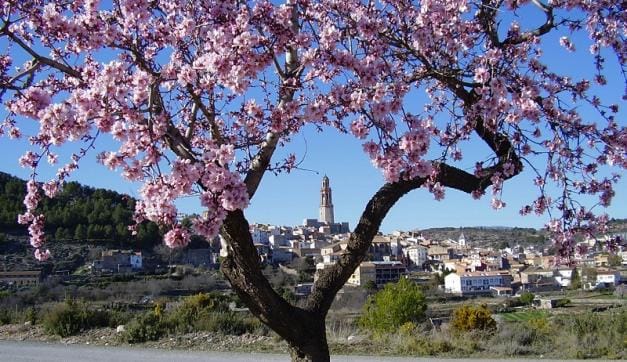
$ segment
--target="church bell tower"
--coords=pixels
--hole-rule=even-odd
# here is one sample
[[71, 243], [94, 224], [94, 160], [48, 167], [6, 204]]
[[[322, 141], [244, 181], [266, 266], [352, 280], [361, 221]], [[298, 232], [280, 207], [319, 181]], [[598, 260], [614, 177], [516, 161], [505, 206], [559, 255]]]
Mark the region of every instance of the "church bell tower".
[[325, 175], [322, 181], [321, 194], [321, 198], [319, 216], [319, 221], [329, 224], [333, 224], [334, 222], [333, 206], [332, 201], [332, 193], [331, 189], [329, 185], [329, 178]]

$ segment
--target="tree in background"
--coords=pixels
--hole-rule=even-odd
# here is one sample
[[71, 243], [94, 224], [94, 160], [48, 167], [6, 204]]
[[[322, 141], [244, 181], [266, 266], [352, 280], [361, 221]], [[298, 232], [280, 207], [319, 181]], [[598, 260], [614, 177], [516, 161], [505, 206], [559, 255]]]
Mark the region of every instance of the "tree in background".
[[[443, 200], [446, 189], [456, 189], [480, 199], [487, 191], [495, 210], [505, 206], [502, 194], [506, 181], [527, 170], [538, 192], [519, 212], [550, 215], [549, 227], [558, 257], [566, 260], [573, 252], [576, 235], [604, 232], [607, 216], [595, 216], [577, 196], [596, 196], [601, 207], [610, 204], [619, 175], [608, 168], [625, 168], [625, 129], [617, 124], [618, 106], [600, 96], [607, 81], [625, 80], [625, 12], [621, 1], [468, 0], [416, 1], [395, 0], [382, 2], [289, 0], [283, 5], [265, 1], [145, 1], [113, 0], [104, 4], [90, 0], [67, 1], [4, 0], [0, 6], [0, 41], [5, 45], [0, 56], [0, 97], [9, 110], [0, 130], [11, 138], [27, 137], [34, 147], [20, 158], [20, 165], [33, 169], [24, 202], [27, 210], [17, 220], [28, 227], [36, 257], [42, 261], [51, 256], [43, 246], [45, 217], [41, 207], [41, 191], [53, 198], [87, 154], [97, 151], [97, 159], [129, 181], [142, 183], [134, 219], [155, 221], [165, 229], [164, 242], [172, 248], [184, 247], [193, 233], [178, 223], [174, 201], [182, 196], [197, 195], [206, 211], [193, 221], [194, 232], [210, 240], [220, 232], [227, 245], [228, 256], [222, 260], [222, 272], [250, 311], [287, 340], [295, 360], [329, 360], [324, 321], [335, 295], [363, 259], [389, 209], [408, 192], [421, 188]], [[266, 172], [292, 171], [299, 164], [296, 154], [273, 160], [274, 152], [306, 127], [351, 134], [363, 142], [363, 151], [384, 174], [385, 182], [368, 201], [340, 260], [320, 274], [306, 302], [298, 308], [281, 298], [262, 274], [243, 210], [253, 198]], [[578, 52], [575, 75], [543, 57], [545, 50], [554, 50], [557, 43], [568, 52]], [[38, 166], [46, 161], [58, 167], [57, 177], [40, 186], [34, 180]], [[71, 147], [81, 144], [69, 159], [60, 159], [55, 147]], [[35, 134], [23, 134], [20, 124], [34, 120], [40, 125]], [[101, 149], [101, 136], [117, 141], [115, 149]], [[474, 152], [480, 144], [486, 155]]]
[[596, 283], [597, 275], [598, 273], [596, 268], [594, 267], [583, 267], [581, 272], [582, 280], [593, 285]]
[[616, 267], [621, 266], [623, 262], [623, 258], [620, 254], [614, 253], [610, 253], [608, 256], [608, 265], [611, 267]]
[[521, 303], [528, 306], [531, 305], [535, 297], [534, 293], [528, 291], [524, 291], [520, 296], [519, 299]]
[[582, 288], [582, 280], [579, 272], [577, 268], [574, 268], [572, 272], [571, 277], [570, 289], [577, 290]]
[[424, 295], [417, 284], [405, 278], [401, 278], [397, 283], [389, 283], [381, 290], [374, 295], [369, 297], [364, 307], [363, 313], [358, 323], [364, 328], [377, 333], [386, 333], [393, 332], [405, 323], [417, 323], [424, 319], [427, 306]]

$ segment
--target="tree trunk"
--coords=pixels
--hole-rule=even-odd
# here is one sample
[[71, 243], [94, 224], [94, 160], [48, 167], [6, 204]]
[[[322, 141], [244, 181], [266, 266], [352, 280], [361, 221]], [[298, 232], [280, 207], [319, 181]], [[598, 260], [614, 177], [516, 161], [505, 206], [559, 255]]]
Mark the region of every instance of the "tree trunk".
[[261, 272], [259, 256], [252, 242], [248, 223], [241, 210], [229, 212], [223, 224], [222, 235], [228, 243], [229, 254], [222, 262], [221, 269], [235, 291], [252, 313], [288, 342], [293, 361], [313, 361], [327, 362], [330, 358], [326, 338], [325, 318], [328, 308], [324, 310], [303, 309], [292, 305], [279, 296], [272, 288], [270, 284]]
[[295, 326], [295, 332], [294, 336], [299, 336], [296, 338], [291, 338], [287, 339], [290, 346], [290, 354], [293, 362], [328, 362], [330, 359], [330, 355], [326, 335], [325, 321], [323, 316], [320, 320], [314, 321], [316, 323], [304, 326], [304, 330], [308, 333], [303, 334], [303, 326]]
[[294, 347], [290, 347], [290, 352], [292, 362], [326, 362], [330, 361], [330, 356], [328, 347], [325, 336], [321, 336], [325, 339], [323, 341], [315, 340], [305, 341]]

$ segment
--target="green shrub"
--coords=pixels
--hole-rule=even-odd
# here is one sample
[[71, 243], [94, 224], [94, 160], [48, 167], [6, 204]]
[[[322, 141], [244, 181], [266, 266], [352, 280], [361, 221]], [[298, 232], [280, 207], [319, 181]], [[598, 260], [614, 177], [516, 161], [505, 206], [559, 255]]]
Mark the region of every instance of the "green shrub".
[[597, 313], [589, 312], [581, 314], [558, 315], [554, 321], [557, 334], [555, 343], [563, 346], [561, 350], [561, 356], [568, 358], [607, 358], [616, 359], [627, 358], [627, 318], [627, 308], [623, 308], [606, 313]]
[[446, 340], [429, 338], [429, 336], [415, 334], [411, 335], [405, 335], [399, 334], [398, 339], [394, 341], [393, 349], [394, 353], [402, 355], [423, 356], [433, 356], [449, 352], [453, 350], [453, 346]]
[[485, 305], [478, 306], [468, 305], [464, 305], [454, 310], [450, 324], [453, 331], [457, 332], [480, 331], [492, 331], [496, 330], [496, 321], [491, 317], [491, 313]]
[[268, 329], [255, 318], [230, 311], [228, 305], [231, 299], [227, 296], [215, 293], [200, 294], [184, 298], [181, 304], [171, 312], [165, 312], [162, 304], [157, 304], [153, 311], [138, 316], [126, 326], [126, 331], [123, 335], [123, 340], [129, 343], [138, 343], [158, 339], [165, 335], [172, 333], [185, 333], [197, 331], [207, 331], [230, 335], [239, 335], [247, 333], [267, 334]]
[[0, 325], [2, 325], [11, 324], [13, 320], [12, 312], [6, 309], [0, 309]]
[[90, 310], [85, 303], [69, 300], [65, 302], [57, 304], [43, 316], [43, 325], [44, 329], [47, 333], [64, 337], [73, 335], [83, 330], [98, 327], [109, 326], [109, 314], [105, 311], [98, 311]]
[[126, 326], [124, 334], [122, 335], [122, 339], [128, 343], [141, 343], [143, 342], [157, 340], [168, 333], [168, 325], [158, 316], [153, 312], [149, 312], [139, 315]]
[[114, 328], [120, 325], [126, 325], [131, 321], [133, 317], [132, 313], [124, 310], [119, 310], [116, 309], [107, 311], [108, 327]]
[[211, 320], [214, 313], [220, 313], [228, 311], [229, 297], [215, 293], [208, 294], [199, 294], [185, 298], [180, 306], [171, 312], [167, 317], [168, 323], [175, 332], [183, 333], [190, 332], [197, 330], [200, 324], [214, 323], [206, 320]]
[[369, 297], [364, 307], [363, 313], [359, 320], [359, 325], [363, 328], [378, 333], [388, 333], [397, 329], [402, 325], [408, 322], [416, 323], [422, 321], [425, 315], [426, 305], [425, 298], [418, 285], [408, 279], [402, 278], [396, 283], [390, 283], [385, 285], [384, 289]]
[[217, 313], [212, 313], [195, 323], [195, 328], [198, 330], [214, 332], [220, 333], [226, 335], [241, 335], [245, 333], [253, 333], [260, 327], [254, 318], [247, 318], [232, 312], [219, 312]]
[[33, 325], [37, 323], [39, 318], [38, 313], [36, 309], [31, 307], [25, 310], [23, 315], [24, 321], [24, 322], [28, 322], [32, 324]]
[[560, 307], [565, 307], [571, 303], [571, 300], [566, 298], [562, 299], [560, 299], [556, 301], [556, 305], [555, 306], [559, 308]]
[[520, 295], [519, 300], [523, 305], [531, 305], [535, 297], [535, 296], [533, 293], [526, 291]]

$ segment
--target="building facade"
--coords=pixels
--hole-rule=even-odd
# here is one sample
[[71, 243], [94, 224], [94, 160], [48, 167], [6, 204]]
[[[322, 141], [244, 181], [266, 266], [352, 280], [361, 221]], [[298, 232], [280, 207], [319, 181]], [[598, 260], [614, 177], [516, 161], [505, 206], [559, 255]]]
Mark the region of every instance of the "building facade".
[[418, 268], [422, 268], [424, 264], [428, 259], [428, 252], [426, 247], [419, 245], [413, 245], [405, 249], [406, 257], [409, 261], [410, 265]]
[[362, 262], [357, 268], [346, 283], [347, 285], [362, 286], [371, 281], [375, 282], [377, 286], [381, 286], [387, 283], [396, 282], [406, 273], [406, 269], [404, 265], [397, 261], [376, 261], [372, 262]]
[[513, 277], [508, 272], [500, 271], [494, 271], [492, 272], [471, 272], [458, 274], [452, 273], [445, 277], [445, 288], [446, 292], [451, 293], [464, 295], [475, 294], [484, 294], [491, 293], [491, 287], [510, 287]]
[[17, 286], [26, 286], [37, 285], [41, 281], [42, 277], [41, 271], [37, 270], [31, 270], [29, 271], [12, 271], [0, 272], [0, 283]]

